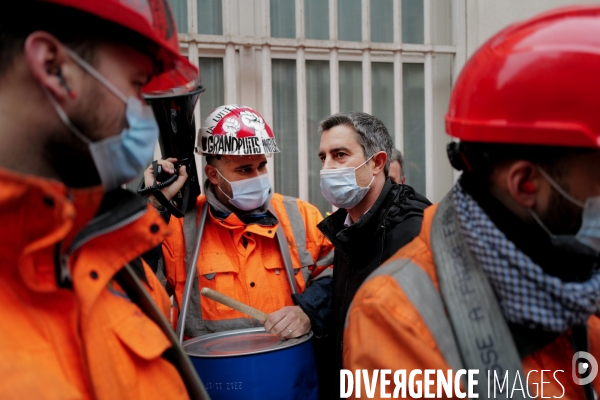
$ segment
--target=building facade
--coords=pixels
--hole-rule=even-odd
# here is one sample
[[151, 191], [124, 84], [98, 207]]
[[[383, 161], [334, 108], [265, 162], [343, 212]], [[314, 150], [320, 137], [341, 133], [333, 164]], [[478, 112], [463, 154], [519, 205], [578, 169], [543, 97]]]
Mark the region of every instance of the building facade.
[[169, 0], [178, 23], [182, 51], [200, 68], [205, 93], [201, 96], [196, 114], [197, 127], [216, 106], [232, 103], [242, 104], [255, 108], [271, 124], [281, 152], [269, 159], [270, 180], [277, 192], [302, 198], [316, 205], [324, 213], [332, 208], [322, 197], [319, 186], [320, 161], [317, 155], [319, 144], [318, 122], [323, 118], [339, 111], [363, 111], [375, 115], [386, 124], [397, 148], [404, 152], [407, 183], [433, 201], [439, 201], [457, 179], [447, 159], [445, 148], [450, 139], [444, 132], [444, 118], [452, 85], [469, 56], [489, 37], [508, 24], [551, 8], [572, 4], [570, 0], [230, 0]]

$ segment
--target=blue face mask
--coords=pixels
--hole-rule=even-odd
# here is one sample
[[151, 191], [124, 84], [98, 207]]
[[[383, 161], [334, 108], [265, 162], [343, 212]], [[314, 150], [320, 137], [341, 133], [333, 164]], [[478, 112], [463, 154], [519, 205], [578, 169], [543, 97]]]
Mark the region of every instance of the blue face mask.
[[112, 190], [134, 179], [142, 173], [153, 157], [155, 145], [158, 138], [159, 130], [151, 108], [136, 98], [123, 95], [116, 87], [76, 53], [65, 47], [66, 52], [79, 66], [96, 79], [115, 95], [125, 103], [126, 107], [125, 115], [128, 126], [118, 135], [113, 136], [94, 142], [81, 133], [72, 123], [64, 111], [50, 93], [46, 92], [50, 100], [62, 121], [74, 134], [88, 145], [98, 173], [106, 191]]
[[586, 198], [586, 200], [582, 217], [582, 224], [575, 237], [581, 243], [593, 249], [600, 254], [600, 197]]
[[320, 185], [323, 196], [328, 202], [338, 208], [350, 209], [357, 205], [365, 196], [369, 190], [374, 178], [374, 176], [367, 187], [359, 187], [356, 181], [356, 170], [366, 164], [373, 156], [372, 156], [356, 168], [352, 167], [336, 169], [326, 169], [320, 171]]
[[[568, 193], [542, 169], [538, 167], [538, 170], [559, 193], [568, 200], [579, 207], [583, 208], [582, 221], [581, 227], [575, 235], [553, 235], [533, 210], [529, 211], [541, 227], [549, 234], [551, 239], [554, 244], [560, 247], [568, 247], [575, 250], [579, 249], [579, 252], [588, 252], [587, 249], [591, 249], [600, 254], [600, 196], [596, 197], [587, 198], [584, 204], [576, 199]], [[586, 247], [581, 249], [581, 245]]]
[[155, 145], [158, 138], [159, 130], [151, 108], [135, 98], [129, 97], [126, 104], [126, 118], [129, 127], [123, 130], [121, 134], [98, 141], [89, 144], [91, 153], [103, 184], [108, 190], [113, 189], [134, 179], [144, 171], [153, 157]]
[[259, 208], [266, 202], [269, 196], [271, 188], [268, 176], [266, 173], [259, 176], [242, 180], [232, 182], [228, 181], [217, 169], [217, 171], [224, 180], [230, 184], [233, 197], [229, 197], [218, 185], [220, 191], [229, 199], [229, 203], [240, 210], [249, 211]]

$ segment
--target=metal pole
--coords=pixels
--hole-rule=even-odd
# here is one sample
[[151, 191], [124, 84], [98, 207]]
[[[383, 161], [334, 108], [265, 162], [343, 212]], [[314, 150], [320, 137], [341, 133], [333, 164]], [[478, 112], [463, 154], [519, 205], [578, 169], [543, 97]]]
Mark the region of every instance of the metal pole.
[[189, 298], [196, 275], [198, 259], [201, 245], [201, 241], [205, 224], [208, 211], [208, 201], [206, 201], [202, 209], [201, 214], [200, 223], [198, 229], [197, 238], [192, 259], [190, 265], [188, 265], [184, 293], [179, 317], [176, 332], [180, 342], [183, 342], [185, 323], [189, 301]]

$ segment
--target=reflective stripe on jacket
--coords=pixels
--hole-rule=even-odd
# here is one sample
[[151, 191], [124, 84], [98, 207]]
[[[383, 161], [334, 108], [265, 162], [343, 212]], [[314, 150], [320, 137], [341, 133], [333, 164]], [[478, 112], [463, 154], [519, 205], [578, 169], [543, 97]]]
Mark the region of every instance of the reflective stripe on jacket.
[[[98, 210], [103, 196], [102, 188], [86, 190], [68, 190], [58, 182], [0, 170], [0, 211], [3, 224], [0, 241], [0, 398], [5, 399], [138, 399], [161, 398], [188, 399], [186, 389], [176, 369], [162, 355], [170, 346], [168, 339], [152, 321], [129, 299], [112, 279], [118, 270], [163, 240], [167, 227], [160, 217], [143, 204], [140, 212], [103, 232], [91, 232], [85, 237], [75, 235], [84, 231]], [[150, 269], [144, 266], [148, 290], [166, 317], [169, 311], [169, 301], [166, 293]], [[61, 277], [72, 276], [72, 288], [58, 286], [57, 281]], [[63, 264], [66, 268], [60, 274], [56, 264]]]
[[[271, 313], [284, 307], [293, 305], [290, 286], [286, 274], [283, 260], [275, 235], [278, 225], [244, 224], [233, 212], [225, 219], [217, 219], [209, 209], [201, 244], [201, 248], [197, 264], [199, 281], [194, 283], [186, 323], [186, 336], [196, 336], [210, 332], [259, 326], [258, 322], [243, 314], [219, 303], [202, 298], [198, 307], [198, 286], [211, 288], [267, 313]], [[271, 204], [282, 226], [290, 251], [297, 285], [301, 294], [310, 280], [320, 278], [331, 274], [332, 245], [315, 226], [323, 219], [317, 208], [304, 201], [275, 193], [272, 197]], [[177, 304], [181, 306], [186, 278], [185, 256], [186, 252], [182, 220], [172, 218], [170, 223], [173, 233], [163, 242], [163, 253], [168, 284], [174, 288]], [[204, 195], [198, 197], [197, 206], [200, 211], [206, 200]]]
[[[368, 279], [357, 293], [348, 314], [344, 336], [344, 368], [352, 370], [361, 369], [391, 369], [392, 373], [397, 370], [405, 369], [408, 375], [413, 370], [418, 369], [422, 370], [429, 369], [445, 371], [451, 369], [434, 337], [418, 310], [423, 304], [413, 305], [392, 275], [382, 274]], [[543, 397], [560, 397], [566, 399], [580, 399], [585, 398], [582, 387], [575, 384], [572, 379], [572, 359], [574, 352], [568, 334], [563, 334], [547, 345], [522, 359], [523, 372], [529, 376], [521, 377], [524, 385], [529, 378], [529, 391], [533, 397], [538, 390], [538, 397], [542, 397], [540, 390], [543, 381]], [[439, 284], [431, 250], [430, 238], [432, 221], [437, 205], [425, 209], [423, 224], [419, 236], [396, 253], [385, 265], [404, 259], [409, 260], [423, 270], [439, 291]], [[589, 318], [589, 352], [600, 361], [600, 318], [593, 316]], [[600, 377], [593, 382], [596, 392], [600, 391]], [[478, 376], [481, 382], [486, 380], [486, 373], [481, 371]], [[394, 386], [393, 381], [389, 387], [388, 394], [393, 391]], [[444, 332], [435, 332], [435, 336], [444, 335]], [[381, 398], [377, 389], [375, 398]], [[436, 386], [432, 386], [432, 391], [436, 392]], [[542, 377], [541, 370], [545, 371]]]

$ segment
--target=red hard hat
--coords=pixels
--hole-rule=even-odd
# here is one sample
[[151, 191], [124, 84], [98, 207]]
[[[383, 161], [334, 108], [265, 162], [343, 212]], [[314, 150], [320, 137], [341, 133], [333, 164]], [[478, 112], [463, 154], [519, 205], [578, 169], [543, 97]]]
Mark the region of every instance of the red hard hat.
[[157, 45], [159, 50], [156, 58], [163, 66], [161, 74], [154, 77], [144, 88], [145, 93], [185, 86], [192, 81], [196, 80], [198, 76], [198, 69], [185, 57], [180, 54], [175, 21], [167, 0], [42, 0], [55, 4], [76, 9], [96, 16], [129, 29], [145, 37]]
[[271, 154], [280, 152], [276, 144], [274, 135], [270, 127], [258, 112], [249, 107], [236, 105], [223, 105], [213, 110], [205, 120], [199, 131], [197, 142], [196, 152], [203, 155], [240, 155]]
[[448, 112], [445, 118], [447, 134], [465, 141], [507, 143], [511, 144], [565, 146], [600, 148], [600, 6], [564, 8], [546, 13], [524, 22], [512, 25], [497, 34], [484, 44], [471, 58], [464, 67], [452, 92]]

